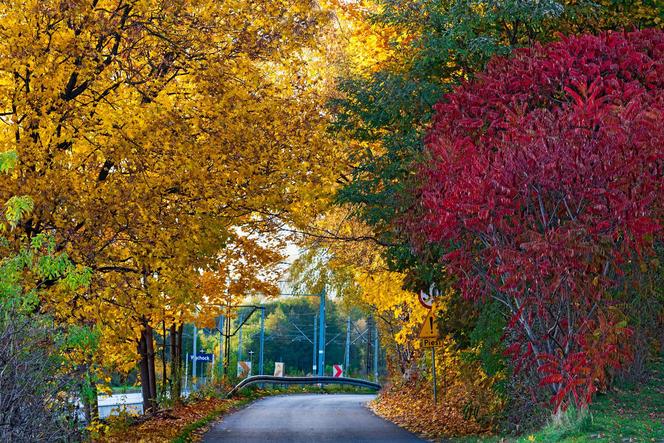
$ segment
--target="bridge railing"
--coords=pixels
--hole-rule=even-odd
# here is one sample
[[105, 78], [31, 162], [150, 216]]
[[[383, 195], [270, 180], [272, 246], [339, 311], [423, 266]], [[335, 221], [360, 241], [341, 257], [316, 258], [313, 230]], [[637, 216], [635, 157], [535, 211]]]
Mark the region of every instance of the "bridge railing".
[[239, 389], [253, 384], [262, 383], [269, 384], [290, 385], [335, 384], [348, 385], [377, 390], [381, 389], [380, 384], [365, 380], [345, 377], [318, 376], [300, 377], [281, 377], [266, 375], [257, 375], [246, 378], [236, 385], [226, 396], [228, 398], [232, 397]]

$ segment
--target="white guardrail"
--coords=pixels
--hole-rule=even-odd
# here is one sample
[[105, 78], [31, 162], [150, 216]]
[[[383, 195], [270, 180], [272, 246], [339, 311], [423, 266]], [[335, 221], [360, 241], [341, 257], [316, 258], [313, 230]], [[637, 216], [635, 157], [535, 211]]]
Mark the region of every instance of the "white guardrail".
[[131, 414], [137, 414], [139, 415], [143, 413], [143, 401], [141, 392], [129, 393], [109, 395], [102, 395], [98, 396], [98, 404], [99, 418], [106, 418], [111, 415], [117, 415], [119, 412], [124, 411]]

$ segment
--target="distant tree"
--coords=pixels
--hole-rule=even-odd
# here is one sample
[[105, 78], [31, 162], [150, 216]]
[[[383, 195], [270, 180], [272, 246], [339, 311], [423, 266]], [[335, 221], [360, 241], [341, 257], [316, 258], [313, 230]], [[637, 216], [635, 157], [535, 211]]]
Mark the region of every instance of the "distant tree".
[[[286, 370], [307, 374], [312, 372], [313, 358], [313, 328], [314, 318], [318, 313], [318, 302], [306, 297], [300, 297], [280, 300], [267, 305], [267, 317], [265, 331], [265, 370], [272, 368], [275, 361], [283, 361], [286, 365]], [[345, 345], [346, 318], [339, 309], [339, 303], [329, 299], [326, 308], [326, 336], [328, 343], [326, 347], [326, 374], [331, 373], [331, 364], [343, 364], [344, 359]], [[249, 350], [254, 350], [254, 365], [258, 365], [259, 339], [259, 330], [256, 326], [257, 318], [250, 327], [251, 334], [247, 339], [245, 354]], [[362, 342], [358, 340], [351, 348], [351, 367], [359, 370], [361, 350], [360, 346]], [[357, 319], [358, 312], [353, 314], [353, 322]], [[357, 338], [357, 333], [353, 331], [353, 338]]]

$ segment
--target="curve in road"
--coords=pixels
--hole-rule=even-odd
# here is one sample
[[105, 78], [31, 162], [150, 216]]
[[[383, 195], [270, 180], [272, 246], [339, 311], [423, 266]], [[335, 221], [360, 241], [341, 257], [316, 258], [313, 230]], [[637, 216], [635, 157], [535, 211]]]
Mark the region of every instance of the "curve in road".
[[268, 397], [257, 401], [245, 408], [225, 417], [210, 430], [203, 439], [203, 443], [240, 442], [244, 443], [261, 442], [349, 442], [355, 443], [370, 442], [423, 442], [418, 437], [373, 414], [365, 405], [374, 395], [361, 395], [341, 394], [331, 395], [303, 394]]

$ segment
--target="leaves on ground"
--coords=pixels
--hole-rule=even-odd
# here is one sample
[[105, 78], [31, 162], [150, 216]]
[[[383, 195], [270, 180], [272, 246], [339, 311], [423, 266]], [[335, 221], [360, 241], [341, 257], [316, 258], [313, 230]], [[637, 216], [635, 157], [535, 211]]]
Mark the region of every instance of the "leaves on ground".
[[[213, 416], [220, 416], [226, 413], [243, 402], [243, 400], [210, 398], [175, 407], [171, 409], [163, 410], [146, 419], [127, 426], [120, 426], [117, 430], [111, 431], [110, 435], [96, 441], [107, 443], [133, 442], [138, 443], [166, 442], [173, 440], [179, 436], [186, 427]], [[192, 431], [196, 435], [202, 435], [205, 426]]]
[[401, 426], [410, 431], [421, 435], [427, 438], [439, 438], [455, 435], [487, 435], [491, 430], [489, 425], [480, 423], [477, 419], [464, 414], [465, 394], [463, 390], [454, 387], [447, 392], [439, 392], [438, 404], [434, 405], [431, 385], [423, 383], [388, 387], [379, 397], [370, 404], [371, 409], [377, 414]]

